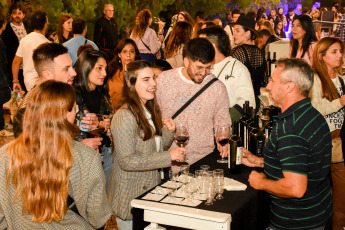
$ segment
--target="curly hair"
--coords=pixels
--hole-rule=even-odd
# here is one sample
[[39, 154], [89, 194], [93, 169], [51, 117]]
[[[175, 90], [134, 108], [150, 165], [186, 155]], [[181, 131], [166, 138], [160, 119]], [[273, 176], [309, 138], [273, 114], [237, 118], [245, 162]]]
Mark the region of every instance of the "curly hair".
[[187, 43], [191, 38], [193, 27], [191, 23], [184, 21], [180, 21], [182, 22], [177, 22], [172, 31], [165, 50], [165, 58], [169, 58], [175, 55], [182, 46], [182, 45]]
[[67, 113], [73, 111], [76, 97], [73, 87], [65, 83], [49, 80], [35, 87], [29, 99], [24, 116], [23, 125], [23, 132], [19, 137], [9, 144], [8, 149], [9, 162], [7, 173], [7, 189], [11, 183], [15, 191], [13, 202], [22, 202], [22, 214], [32, 214], [32, 221], [37, 222], [49, 222], [54, 221], [58, 222], [63, 219], [68, 208], [67, 203], [69, 180], [69, 172], [73, 164], [73, 159], [72, 150], [74, 138], [79, 131], [78, 127], [69, 122], [67, 117]]
[[135, 37], [141, 38], [143, 37], [145, 32], [149, 25], [149, 21], [151, 17], [152, 19], [152, 14], [149, 9], [144, 9], [140, 11], [139, 12], [136, 17], [135, 22], [135, 24], [132, 32], [132, 36]]

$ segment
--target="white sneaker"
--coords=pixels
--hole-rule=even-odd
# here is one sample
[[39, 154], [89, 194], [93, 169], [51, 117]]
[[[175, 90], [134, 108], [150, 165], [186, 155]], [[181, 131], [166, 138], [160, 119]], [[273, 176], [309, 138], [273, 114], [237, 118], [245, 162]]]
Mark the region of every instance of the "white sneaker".
[[14, 136], [14, 133], [8, 131], [4, 129], [0, 131], [0, 137], [5, 137]]

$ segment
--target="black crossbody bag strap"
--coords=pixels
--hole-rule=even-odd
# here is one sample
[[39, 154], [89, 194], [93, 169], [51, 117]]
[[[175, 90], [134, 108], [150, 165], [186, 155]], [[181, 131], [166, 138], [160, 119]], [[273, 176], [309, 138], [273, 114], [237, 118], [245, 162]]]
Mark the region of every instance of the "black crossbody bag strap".
[[211, 80], [203, 87], [191, 98], [172, 116], [172, 119], [174, 119], [183, 111], [200, 95], [210, 86], [219, 79], [215, 78], [214, 78]]
[[144, 43], [142, 39], [140, 39], [146, 48], [151, 52], [151, 49]]
[[[345, 86], [344, 81], [340, 76], [339, 79], [343, 92], [343, 95], [345, 95]], [[340, 95], [340, 97], [341, 97], [341, 96]]]

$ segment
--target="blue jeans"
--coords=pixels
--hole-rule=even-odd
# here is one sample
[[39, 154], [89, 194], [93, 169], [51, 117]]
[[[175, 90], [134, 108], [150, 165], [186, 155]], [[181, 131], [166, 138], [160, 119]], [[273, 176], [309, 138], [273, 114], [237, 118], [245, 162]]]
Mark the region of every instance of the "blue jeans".
[[103, 164], [103, 169], [105, 174], [106, 182], [106, 188], [107, 190], [109, 176], [112, 168], [113, 162], [113, 158], [112, 154], [111, 147], [102, 146], [102, 152], [103, 156], [102, 160]]

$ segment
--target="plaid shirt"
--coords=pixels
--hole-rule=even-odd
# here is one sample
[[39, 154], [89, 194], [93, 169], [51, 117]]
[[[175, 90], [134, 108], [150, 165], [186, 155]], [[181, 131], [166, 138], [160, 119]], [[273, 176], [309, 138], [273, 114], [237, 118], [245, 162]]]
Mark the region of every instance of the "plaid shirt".
[[[155, 137], [145, 141], [138, 136], [138, 128], [136, 120], [132, 113], [127, 109], [120, 109], [115, 114], [112, 121], [111, 127], [114, 144], [114, 159], [113, 168], [108, 183], [108, 197], [111, 203], [116, 216], [124, 220], [132, 219], [130, 201], [157, 185], [160, 181], [158, 169], [171, 166], [171, 157], [169, 151], [157, 152], [156, 148]], [[173, 141], [173, 134], [163, 128], [162, 132], [163, 140], [160, 149], [168, 149]]]
[[22, 202], [12, 203], [15, 192], [13, 187], [6, 188], [6, 182], [8, 163], [8, 155], [5, 146], [0, 149], [0, 171], [1, 175], [0, 180], [0, 229], [74, 229], [78, 229], [82, 230], [99, 228], [103, 226], [112, 214], [110, 206], [105, 194], [105, 180], [100, 155], [95, 151], [81, 143], [75, 142], [73, 153], [73, 165], [69, 173], [69, 194], [74, 200], [80, 215], [78, 215], [71, 210], [67, 210], [64, 219], [59, 222], [44, 223], [32, 222], [32, 215], [28, 214], [22, 216]]

